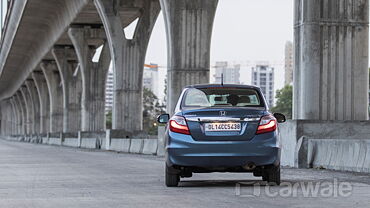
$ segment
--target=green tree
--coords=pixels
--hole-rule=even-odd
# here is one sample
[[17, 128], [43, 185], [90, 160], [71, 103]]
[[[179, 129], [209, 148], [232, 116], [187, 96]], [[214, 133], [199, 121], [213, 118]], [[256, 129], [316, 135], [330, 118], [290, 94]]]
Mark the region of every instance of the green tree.
[[287, 119], [291, 119], [292, 117], [292, 103], [293, 91], [293, 87], [290, 85], [286, 85], [285, 87], [279, 90], [277, 90], [276, 98], [277, 100], [276, 106], [271, 109], [272, 113], [273, 112], [283, 113], [287, 118]]
[[160, 106], [159, 101], [157, 97], [150, 89], [144, 88], [143, 93], [143, 131], [151, 135], [156, 135], [157, 133], [157, 125], [156, 120], [157, 116], [161, 114], [164, 110], [163, 107]]
[[[165, 112], [164, 109], [165, 107], [160, 105], [159, 103], [159, 99], [157, 97], [150, 89], [144, 88], [143, 93], [143, 128], [144, 132], [145, 132], [152, 135], [156, 135], [157, 133], [157, 126], [156, 119], [158, 115]], [[111, 129], [112, 127], [112, 111], [109, 111], [106, 115], [106, 129]]]

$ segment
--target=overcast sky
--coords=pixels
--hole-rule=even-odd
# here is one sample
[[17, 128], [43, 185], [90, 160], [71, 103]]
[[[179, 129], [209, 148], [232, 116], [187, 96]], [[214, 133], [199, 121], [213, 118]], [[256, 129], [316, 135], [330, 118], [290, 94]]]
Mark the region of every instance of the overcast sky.
[[[293, 0], [219, 0], [219, 3], [215, 19], [212, 41], [211, 52], [211, 62], [212, 66], [216, 61], [228, 61], [237, 63], [240, 62], [243, 64], [241, 71], [241, 81], [250, 85], [250, 67], [247, 62], [260, 61], [268, 61], [275, 63], [276, 75], [276, 82], [275, 89], [283, 88], [284, 76], [284, 50], [285, 42], [289, 40], [293, 40]], [[146, 63], [157, 63], [162, 66], [167, 66], [167, 51], [165, 31], [163, 16], [160, 15], [154, 29], [149, 45], [146, 59]], [[160, 74], [162, 78], [162, 83], [165, 72], [163, 68]], [[161, 93], [164, 90], [160, 89]]]

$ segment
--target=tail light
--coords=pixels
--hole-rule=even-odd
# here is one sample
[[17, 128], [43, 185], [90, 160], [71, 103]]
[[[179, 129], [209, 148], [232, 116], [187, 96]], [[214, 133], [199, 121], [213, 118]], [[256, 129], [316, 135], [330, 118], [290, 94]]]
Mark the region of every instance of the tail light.
[[276, 118], [271, 115], [266, 116], [262, 117], [260, 123], [258, 127], [256, 135], [257, 134], [262, 134], [275, 131], [277, 128], [277, 122]]
[[184, 117], [180, 116], [173, 116], [170, 121], [170, 131], [177, 133], [183, 134], [190, 135], [190, 132], [188, 126]]

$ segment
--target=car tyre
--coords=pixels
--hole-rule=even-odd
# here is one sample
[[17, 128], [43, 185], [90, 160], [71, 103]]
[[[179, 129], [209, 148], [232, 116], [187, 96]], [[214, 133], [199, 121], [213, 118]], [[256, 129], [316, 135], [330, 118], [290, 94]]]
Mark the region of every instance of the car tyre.
[[268, 182], [271, 185], [280, 185], [281, 181], [281, 175], [280, 166], [274, 166], [268, 170], [264, 175], [263, 180]]
[[177, 174], [172, 173], [170, 172], [168, 167], [166, 167], [165, 174], [165, 183], [167, 187], [177, 187], [180, 180], [180, 176]]

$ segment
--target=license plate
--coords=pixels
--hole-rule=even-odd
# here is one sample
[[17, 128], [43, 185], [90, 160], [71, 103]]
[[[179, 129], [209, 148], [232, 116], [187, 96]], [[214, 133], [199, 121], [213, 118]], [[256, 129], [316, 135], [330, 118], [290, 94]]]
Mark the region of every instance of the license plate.
[[205, 131], [207, 132], [211, 132], [228, 131], [240, 131], [241, 129], [241, 123], [206, 123], [205, 126]]

